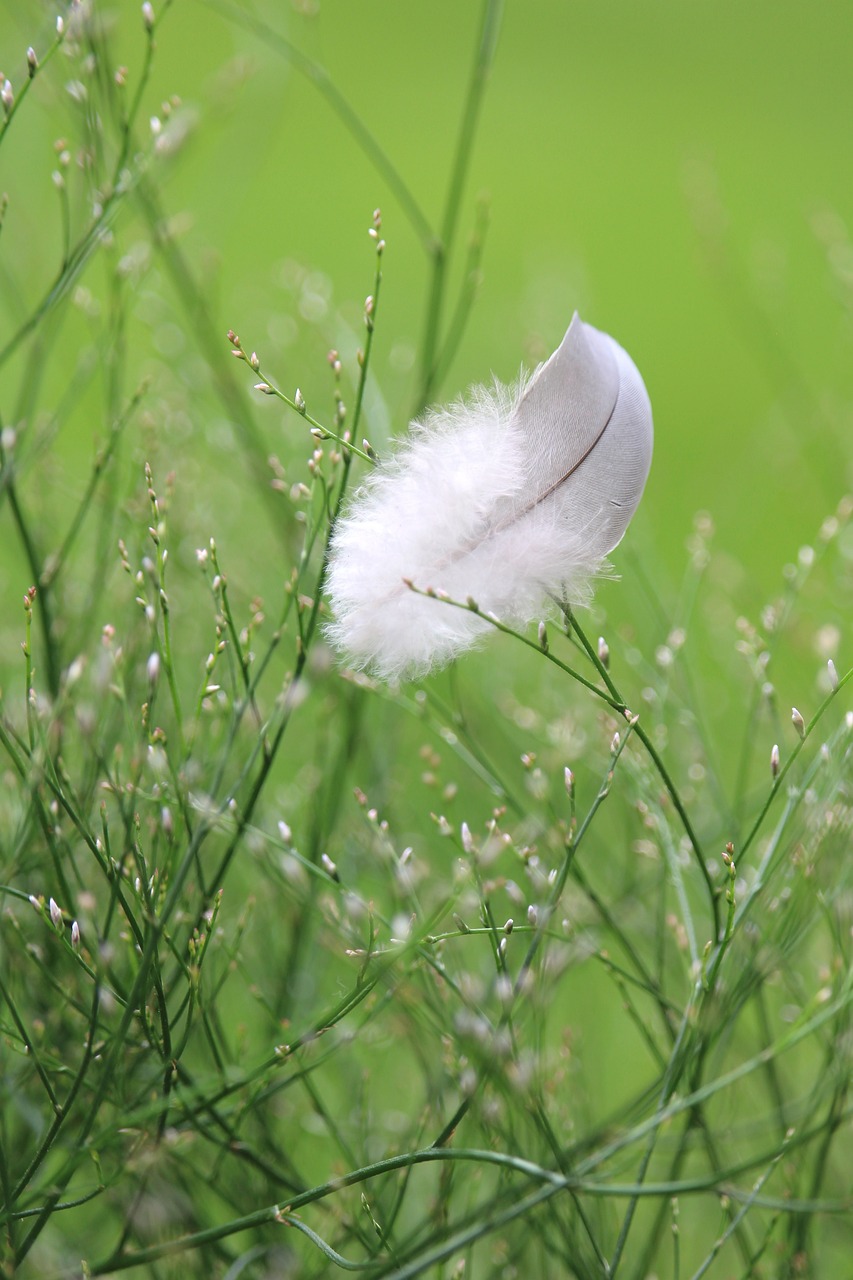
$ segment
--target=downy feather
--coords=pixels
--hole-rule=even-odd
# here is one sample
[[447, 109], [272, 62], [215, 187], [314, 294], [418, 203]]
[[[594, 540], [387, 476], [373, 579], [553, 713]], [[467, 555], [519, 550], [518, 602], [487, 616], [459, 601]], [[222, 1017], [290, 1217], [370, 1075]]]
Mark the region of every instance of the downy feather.
[[477, 606], [513, 626], [524, 626], [548, 612], [555, 598], [578, 604], [590, 599], [592, 579], [606, 567], [606, 556], [621, 539], [641, 497], [651, 460], [653, 434], [651, 408], [643, 382], [632, 360], [612, 338], [584, 323], [576, 313], [560, 347], [530, 378], [514, 387], [475, 388], [464, 402], [429, 411], [391, 457], [367, 479], [334, 531], [327, 582], [334, 618], [327, 634], [351, 664], [390, 679], [421, 675], [475, 644], [490, 626], [481, 616], [411, 590], [407, 582]]

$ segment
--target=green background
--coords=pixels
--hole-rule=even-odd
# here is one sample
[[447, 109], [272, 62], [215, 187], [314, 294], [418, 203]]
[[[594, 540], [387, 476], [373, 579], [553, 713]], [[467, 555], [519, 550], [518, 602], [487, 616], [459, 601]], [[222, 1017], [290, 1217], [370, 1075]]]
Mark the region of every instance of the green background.
[[[691, 637], [697, 719], [707, 718], [726, 801], [697, 787], [703, 822], [715, 841], [755, 777], [766, 790], [770, 743], [792, 741], [788, 707], [813, 709], [826, 674], [816, 627], [840, 628], [839, 672], [850, 666], [843, 597], [828, 592], [774, 660], [781, 712], [745, 716], [746, 665], [732, 678], [739, 612], [754, 620], [782, 588], [784, 570], [853, 483], [853, 272], [851, 159], [853, 9], [845, 3], [564, 3], [514, 0], [507, 4], [463, 194], [459, 239], [450, 266], [450, 306], [465, 277], [465, 245], [484, 193], [490, 210], [478, 301], [436, 394], [449, 399], [493, 374], [507, 381], [555, 348], [575, 310], [624, 344], [645, 377], [655, 411], [656, 453], [644, 500], [614, 563], [622, 581], [600, 586], [591, 632], [605, 631], [633, 705], [671, 625], [690, 611], [680, 591], [696, 512], [710, 513], [718, 546]], [[304, 423], [251, 391], [250, 371], [230, 359], [225, 333], [232, 326], [288, 393], [298, 385], [319, 419], [332, 419], [328, 348], [342, 352], [349, 401], [375, 259], [366, 231], [378, 205], [387, 244], [364, 431], [379, 448], [405, 428], [417, 398], [417, 357], [427, 306], [429, 254], [399, 199], [321, 92], [292, 64], [280, 37], [309, 56], [377, 139], [434, 230], [440, 228], [481, 6], [445, 0], [427, 4], [331, 0], [234, 6], [175, 0], [161, 25], [142, 120], [175, 93], [182, 145], [149, 167], [180, 248], [201, 286], [202, 317], [181, 301], [132, 201], [122, 208], [114, 228], [134, 292], [120, 402], [148, 375], [152, 386], [114, 478], [131, 513], [114, 533], [147, 523], [139, 458], [151, 457], [159, 485], [176, 472], [169, 543], [183, 586], [195, 572], [195, 550], [215, 534], [241, 618], [255, 592], [276, 607], [293, 559], [293, 526], [258, 499], [243, 444], [253, 423], [260, 455], [279, 454], [291, 481], [307, 477]], [[52, 177], [57, 137], [77, 138], [86, 109], [71, 97], [61, 51], [33, 92], [0, 151], [0, 188], [11, 195], [0, 243], [1, 346], [49, 288], [61, 260], [62, 220]], [[539, 672], [500, 639], [466, 661], [460, 681], [473, 730], [524, 795], [518, 747], [547, 738], [551, 784], [571, 761], [590, 796], [612, 733], [554, 672]], [[30, 419], [54, 409], [109, 313], [109, 273], [95, 257], [71, 306], [52, 318], [54, 347], [23, 347], [0, 367], [2, 418], [26, 442]], [[649, 1063], [607, 976], [582, 965], [563, 987], [552, 1020], [573, 1022], [583, 1058], [585, 1105], [596, 1122], [634, 1092]], [[365, 712], [357, 778], [392, 815], [401, 840], [420, 835], [436, 867], [452, 868], [452, 852], [436, 854], [427, 815], [440, 799], [415, 751], [426, 734], [390, 702], [372, 701]], [[30, 459], [20, 485], [46, 548], [66, 527], [106, 429], [109, 370], [98, 369], [37, 465]], [[332, 756], [346, 698], [318, 666], [314, 701], [282, 756], [271, 802], [314, 834], [319, 850], [337, 800], [323, 790], [321, 765]], [[0, 510], [0, 685], [19, 681], [20, 599], [30, 580], [6, 507]], [[0, 67], [19, 91], [27, 45], [47, 47], [56, 12], [40, 4], [7, 0], [0, 11]], [[138, 5], [95, 3], [132, 90], [145, 48]], [[251, 863], [236, 873], [261, 896], [246, 969], [274, 989], [277, 975], [264, 972], [266, 940], [280, 926], [278, 901]], [[208, 647], [209, 616], [195, 629], [200, 587], [176, 594], [174, 621], [188, 684]], [[606, 876], [633, 875], [627, 808], [601, 821]], [[468, 784], [449, 817], [481, 820], [493, 798], [446, 752], [441, 780]], [[349, 825], [330, 851], [346, 850], [365, 887], [378, 881], [368, 837], [352, 841]], [[389, 1034], [371, 1085], [379, 1106], [406, 1062]], [[226, 409], [212, 384], [208, 324], [240, 396]], [[73, 162], [67, 178], [73, 227], [79, 235], [91, 213], [91, 196]], [[674, 728], [668, 747], [689, 804], [696, 797], [682, 775], [700, 763]], [[304, 1020], [320, 1000], [307, 965], [292, 1001]], [[116, 595], [94, 603], [96, 624], [118, 619]], [[79, 605], [91, 571], [84, 565], [66, 590]], [[235, 983], [232, 1013], [260, 1027]], [[312, 1148], [318, 1179], [326, 1175], [329, 1151], [319, 1140]], [[839, 543], [849, 585], [853, 544], [849, 525]], [[337, 989], [328, 962], [316, 986]], [[350, 1081], [342, 1080], [336, 1102], [348, 1107]]]
[[[753, 584], [771, 591], [780, 561], [792, 557], [851, 481], [851, 248], [846, 229], [853, 192], [848, 146], [853, 94], [849, 63], [853, 16], [846, 3], [796, 4], [558, 3], [529, 0], [507, 6], [466, 190], [463, 228], [479, 193], [487, 192], [491, 210], [479, 303], [440, 392], [449, 397], [493, 372], [505, 379], [554, 348], [575, 309], [626, 345], [646, 378], [656, 413], [657, 453], [634, 544], [676, 574], [693, 512], [707, 509]], [[164, 196], [170, 214], [187, 216], [181, 246], [204, 272], [218, 325], [237, 328], [282, 378], [318, 395], [326, 393], [325, 348], [347, 346], [347, 326], [370, 283], [364, 234], [373, 206], [382, 206], [388, 248], [375, 371], [384, 392], [369, 424], [376, 437], [404, 428], [415, 388], [404, 367], [422, 331], [427, 259], [395, 197], [322, 98], [263, 35], [213, 5], [177, 0], [162, 26], [150, 94], [152, 115], [161, 97], [179, 93], [192, 128], [173, 160]], [[379, 140], [435, 227], [439, 224], [479, 13], [475, 3], [389, 4], [326, 0], [306, 13], [287, 3], [256, 5], [253, 12], [327, 68], [334, 83]], [[61, 76], [38, 88], [40, 127], [17, 131], [2, 159], [4, 184], [15, 196], [3, 235], [3, 271], [30, 301], [51, 276], [44, 228], [59, 217], [50, 180]], [[0, 28], [1, 68], [19, 83], [25, 44], [45, 42], [53, 11], [33, 3], [6, 3]], [[281, 263], [290, 258], [321, 274], [331, 303], [321, 322], [309, 326], [280, 289]], [[98, 6], [117, 25], [116, 54], [133, 70], [142, 55], [137, 7]], [[170, 363], [193, 345], [184, 320], [177, 318]], [[191, 426], [201, 441], [208, 427], [199, 411]], [[147, 335], [138, 336], [137, 356], [145, 364]]]

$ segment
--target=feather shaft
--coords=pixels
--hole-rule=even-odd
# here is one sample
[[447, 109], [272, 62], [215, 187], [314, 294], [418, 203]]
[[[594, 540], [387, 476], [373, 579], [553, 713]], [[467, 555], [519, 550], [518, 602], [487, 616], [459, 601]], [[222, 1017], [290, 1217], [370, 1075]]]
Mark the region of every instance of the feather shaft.
[[513, 625], [525, 625], [543, 614], [554, 596], [583, 604], [590, 596], [592, 579], [606, 568], [606, 556], [619, 542], [640, 499], [650, 465], [653, 430], [649, 400], [636, 366], [614, 340], [574, 317], [558, 350], [517, 388], [474, 389], [467, 401], [429, 412], [387, 463], [383, 463], [359, 490], [333, 536], [327, 586], [335, 618], [328, 635], [352, 663], [387, 678], [420, 675], [477, 643], [488, 624], [477, 613], [447, 609], [435, 595], [476, 600], [480, 610]]

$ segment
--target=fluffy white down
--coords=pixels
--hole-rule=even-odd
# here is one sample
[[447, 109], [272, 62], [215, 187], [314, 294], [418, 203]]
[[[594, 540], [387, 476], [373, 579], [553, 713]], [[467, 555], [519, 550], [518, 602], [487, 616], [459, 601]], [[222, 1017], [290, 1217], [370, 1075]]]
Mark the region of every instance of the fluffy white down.
[[582, 532], [562, 518], [558, 503], [543, 503], [526, 512], [522, 493], [528, 480], [526, 440], [513, 418], [525, 386], [477, 390], [469, 401], [430, 413], [388, 462], [381, 464], [360, 490], [334, 532], [327, 585], [334, 618], [327, 635], [353, 665], [388, 679], [419, 676], [474, 644], [490, 625], [474, 613], [413, 592], [404, 581], [445, 593], [455, 601], [475, 600], [481, 610], [519, 626], [547, 613], [551, 595], [564, 594], [575, 603], [588, 598], [590, 577], [601, 568], [602, 555], [591, 553]]

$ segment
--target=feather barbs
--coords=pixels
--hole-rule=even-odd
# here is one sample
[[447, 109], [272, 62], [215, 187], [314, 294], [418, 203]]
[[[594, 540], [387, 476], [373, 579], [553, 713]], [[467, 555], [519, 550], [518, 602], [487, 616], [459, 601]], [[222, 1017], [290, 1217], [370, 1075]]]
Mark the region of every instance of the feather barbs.
[[619, 542], [641, 496], [651, 459], [652, 421], [648, 397], [636, 366], [612, 338], [584, 324], [576, 314], [559, 349], [534, 374], [514, 387], [477, 388], [462, 402], [427, 412], [388, 462], [383, 462], [363, 485], [333, 533], [327, 585], [334, 615], [328, 636], [352, 664], [390, 679], [421, 675], [475, 644], [490, 624], [476, 611], [449, 608], [433, 595], [476, 601], [481, 612], [522, 627], [543, 614], [555, 595], [577, 604], [589, 599], [592, 578], [604, 568], [606, 554]]

